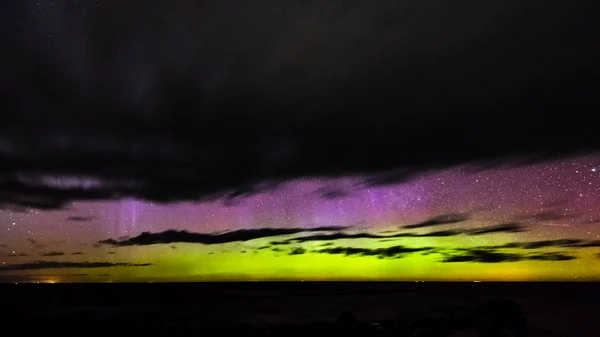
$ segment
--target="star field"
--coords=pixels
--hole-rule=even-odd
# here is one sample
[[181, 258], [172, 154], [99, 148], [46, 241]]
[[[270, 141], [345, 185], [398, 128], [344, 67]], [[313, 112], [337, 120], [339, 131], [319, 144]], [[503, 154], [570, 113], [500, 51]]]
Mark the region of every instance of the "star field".
[[[178, 280], [210, 278], [220, 279], [237, 278], [293, 278], [293, 263], [283, 270], [279, 264], [272, 265], [270, 274], [244, 271], [244, 264], [258, 263], [266, 252], [258, 247], [271, 242], [259, 238], [241, 243], [221, 244], [219, 249], [200, 244], [174, 242], [156, 246], [108, 247], [97, 243], [108, 238], [123, 240], [137, 236], [144, 232], [157, 233], [172, 230], [211, 234], [240, 230], [256, 230], [264, 228], [316, 228], [325, 226], [348, 227], [350, 232], [379, 234], [396, 232], [403, 226], [446, 214], [468, 214], [468, 219], [458, 224], [440, 225], [453, 230], [470, 231], [503, 223], [519, 223], [528, 228], [520, 232], [465, 236], [401, 238], [403, 246], [417, 243], [435, 247], [461, 247], [501, 245], [511, 242], [570, 239], [599, 240], [600, 202], [600, 156], [591, 155], [534, 164], [480, 170], [468, 165], [446, 170], [421, 174], [406, 182], [391, 185], [369, 186], [359, 177], [291, 181], [258, 194], [240, 197], [232, 201], [219, 200], [210, 202], [163, 204], [130, 199], [101, 202], [73, 202], [67, 209], [54, 211], [5, 209], [0, 211], [2, 266], [51, 259], [67, 262], [104, 261], [119, 263], [153, 263], [144, 268], [115, 267], [115, 279], [139, 280], [172, 277]], [[562, 262], [508, 262], [492, 266], [499, 274], [491, 274], [490, 279], [495, 279], [510, 265], [535, 263], [547, 270], [555, 270], [553, 277], [578, 278], [560, 272], [569, 264], [596, 266], [595, 255]], [[427, 275], [435, 279], [454, 278], [461, 274], [461, 266], [455, 266], [451, 275], [432, 267], [428, 275], [425, 263], [422, 273], [413, 274], [408, 270], [381, 277], [403, 279], [422, 278]], [[311, 276], [317, 279], [353, 274], [361, 260], [378, 260], [372, 256], [335, 258], [344, 260], [330, 276], [323, 272]], [[301, 254], [317, 243], [308, 242], [294, 246], [295, 254], [287, 255], [277, 247], [272, 250], [278, 257], [269, 256], [273, 261], [299, 258], [325, 259], [313, 253]], [[220, 266], [229, 272], [220, 276], [203, 272], [203, 267], [219, 254], [229, 262]], [[341, 244], [362, 247], [373, 247], [382, 243], [369, 239], [343, 239], [326, 244]], [[527, 274], [513, 276], [518, 279], [543, 277], [532, 266]], [[465, 268], [489, 271], [490, 266], [465, 262]], [[593, 268], [586, 277], [600, 277], [600, 268]], [[98, 278], [91, 275], [83, 280], [101, 280], [109, 277]], [[310, 271], [304, 271], [303, 278], [311, 278]], [[428, 264], [442, 264], [433, 258]], [[403, 258], [394, 262], [402, 266]], [[66, 276], [63, 281], [77, 280]], [[230, 264], [238, 258], [241, 264]]]
[[600, 82], [597, 35], [600, 25], [588, 0], [576, 0], [545, 6], [507, 0], [457, 3], [439, 0], [369, 1], [299, 1], [271, 0], [232, 2], [217, 0], [129, 1], [25, 0], [0, 3], [0, 112], [0, 281], [81, 282], [271, 280], [600, 280], [600, 141], [597, 135]]

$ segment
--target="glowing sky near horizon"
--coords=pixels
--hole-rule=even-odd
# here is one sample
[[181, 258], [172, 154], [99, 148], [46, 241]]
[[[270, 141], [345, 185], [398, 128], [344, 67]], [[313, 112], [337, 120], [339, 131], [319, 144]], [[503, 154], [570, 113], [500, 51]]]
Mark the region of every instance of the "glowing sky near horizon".
[[[232, 204], [221, 201], [198, 203], [158, 204], [137, 200], [75, 202], [68, 209], [55, 211], [29, 210], [22, 212], [6, 209], [0, 211], [0, 281], [82, 282], [95, 281], [346, 280], [600, 280], [600, 248], [593, 244], [585, 246], [545, 245], [535, 249], [498, 246], [507, 244], [548, 240], [575, 239], [590, 243], [600, 239], [600, 156], [591, 155], [524, 166], [473, 171], [463, 167], [421, 174], [406, 182], [381, 186], [363, 186], [360, 178], [312, 179], [292, 181], [262, 193], [243, 198]], [[342, 231], [306, 232], [216, 244], [174, 242], [145, 245], [121, 245], [99, 244], [100, 240], [112, 239], [120, 243], [146, 232], [155, 234], [170, 230], [198, 233], [220, 233], [242, 229], [283, 228], [309, 229], [324, 226], [350, 227]], [[361, 237], [286, 243], [278, 246], [272, 242], [319, 234], [345, 234], [368, 233], [384, 236], [399, 233], [424, 234], [439, 230], [456, 230], [467, 233], [445, 236], [409, 236], [386, 239]], [[413, 229], [401, 228], [446, 214], [467, 214], [466, 221]], [[475, 230], [506, 223], [521, 223], [525, 229], [521, 232], [501, 231], [479, 235], [468, 234]], [[427, 250], [384, 256], [376, 250], [395, 246]], [[499, 260], [479, 260], [471, 258], [482, 250], [501, 256]], [[552, 260], [536, 257], [550, 253], [560, 253], [570, 258]], [[335, 247], [365, 249], [357, 253], [328, 250]], [[323, 198], [323, 190], [343, 192], [335, 198]], [[448, 261], [455, 257], [463, 258], [465, 254], [471, 257], [463, 261]]]

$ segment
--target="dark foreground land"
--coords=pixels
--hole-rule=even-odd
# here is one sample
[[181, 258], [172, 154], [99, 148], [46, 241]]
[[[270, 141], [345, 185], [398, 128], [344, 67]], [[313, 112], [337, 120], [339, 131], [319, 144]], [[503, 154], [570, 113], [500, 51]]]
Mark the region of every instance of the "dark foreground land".
[[87, 284], [0, 284], [0, 324], [2, 335], [29, 335], [35, 333], [66, 335], [122, 335], [133, 333], [137, 335], [216, 336], [257, 334], [263, 336], [305, 336], [309, 335], [372, 336], [600, 336], [600, 283], [339, 283], [288, 282], [278, 283]]

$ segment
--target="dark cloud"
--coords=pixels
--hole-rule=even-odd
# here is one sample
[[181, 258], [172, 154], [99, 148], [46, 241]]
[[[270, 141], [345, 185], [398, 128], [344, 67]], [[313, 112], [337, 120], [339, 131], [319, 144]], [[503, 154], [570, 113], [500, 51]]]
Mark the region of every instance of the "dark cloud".
[[527, 242], [512, 242], [497, 246], [487, 246], [482, 248], [496, 249], [501, 248], [508, 248], [531, 249], [546, 248], [550, 247], [569, 248], [579, 248], [600, 247], [600, 240], [594, 240], [588, 241], [580, 239], [558, 239], [554, 240], [547, 240]]
[[273, 245], [285, 245], [295, 243], [300, 243], [312, 241], [332, 241], [346, 239], [378, 239], [382, 241], [391, 241], [400, 238], [423, 237], [441, 237], [461, 235], [464, 232], [452, 230], [445, 231], [436, 231], [422, 234], [406, 233], [402, 233], [391, 235], [383, 235], [368, 233], [342, 233], [324, 234], [304, 236], [280, 241], [274, 241], [270, 243]]
[[7, 248], [9, 246], [5, 244], [0, 244], [0, 247], [5, 248]]
[[74, 268], [78, 269], [95, 268], [124, 267], [143, 267], [153, 265], [149, 263], [140, 264], [124, 263], [96, 262], [68, 262], [46, 261], [36, 261], [34, 262], [2, 266], [0, 266], [0, 272], [5, 271], [30, 270], [57, 269], [69, 269]]
[[172, 246], [169, 247], [174, 250], [177, 249], [177, 246], [172, 245]]
[[440, 237], [455, 236], [460, 235], [465, 233], [463, 231], [455, 230], [443, 230], [441, 231], [435, 231], [417, 235], [413, 235], [415, 236], [422, 237]]
[[108, 252], [105, 254], [109, 255], [113, 255], [117, 253], [113, 251]]
[[541, 254], [536, 254], [527, 256], [528, 259], [532, 260], [553, 261], [564, 261], [576, 259], [576, 257], [560, 253], [539, 253]]
[[[512, 262], [527, 260], [550, 261], [564, 261], [576, 259], [576, 257], [559, 252], [532, 253], [499, 251], [503, 249], [521, 249], [526, 250], [556, 247], [567, 248], [600, 247], [600, 241], [589, 241], [573, 239], [524, 242], [514, 242], [496, 246], [485, 246], [473, 248], [461, 248], [449, 249], [441, 247], [421, 247], [413, 248], [401, 246], [382, 248], [346, 247], [331, 247], [314, 250], [315, 253], [336, 254], [348, 256], [375, 256], [379, 258], [398, 258], [411, 253], [421, 252], [423, 255], [440, 254], [443, 262], [472, 262], [489, 263]], [[298, 243], [310, 241], [331, 241], [339, 239], [366, 238], [373, 238], [372, 234], [363, 233], [355, 234], [334, 233], [325, 235], [317, 235], [290, 239], [285, 241], [271, 243], [276, 245]], [[499, 233], [502, 229], [510, 232], [516, 229], [512, 226], [498, 225], [476, 230], [477, 235], [489, 233]], [[428, 236], [437, 232], [437, 236], [447, 236], [474, 233], [470, 231], [461, 232], [457, 231], [441, 231], [431, 233], [419, 234], [408, 233], [409, 237], [419, 237]], [[282, 248], [273, 248], [273, 251], [282, 252]], [[299, 248], [293, 248], [289, 253], [296, 252]], [[325, 243], [330, 246], [332, 242]], [[303, 249], [302, 254], [307, 252]]]
[[324, 198], [327, 199], [335, 199], [343, 197], [348, 195], [349, 193], [348, 192], [341, 189], [323, 189], [319, 191], [319, 195]]
[[19, 282], [32, 282], [39, 281], [43, 282], [49, 279], [55, 279], [63, 277], [82, 277], [89, 276], [92, 274], [84, 273], [63, 273], [59, 274], [47, 274], [25, 275], [4, 275], [0, 276], [0, 281], [3, 277], [16, 276], [14, 281]]
[[18, 274], [14, 274], [8, 275], [0, 274], [0, 283], [9, 283], [30, 282], [42, 282], [48, 278], [45, 276], [32, 275]]
[[576, 245], [576, 247], [586, 248], [589, 247], [600, 247], [600, 240], [594, 240], [592, 241], [583, 242], [581, 243]]
[[314, 251], [318, 253], [350, 256], [354, 255], [361, 256], [375, 256], [379, 258], [400, 258], [405, 256], [405, 255], [417, 252], [430, 251], [434, 249], [431, 247], [425, 247], [413, 248], [401, 246], [392, 246], [394, 247], [379, 248], [375, 248], [371, 249], [367, 248], [345, 247], [339, 247], [327, 248]]
[[84, 253], [82, 252], [75, 252], [71, 253], [71, 255], [84, 255]]
[[[469, 235], [479, 235], [524, 230], [519, 224], [502, 224], [474, 230], [458, 230], [440, 231], [421, 234], [403, 233], [387, 236], [380, 236], [376, 234], [364, 233], [347, 234], [342, 232], [329, 234], [322, 234], [293, 238], [287, 240], [271, 242], [271, 246], [265, 246], [258, 249], [272, 248], [274, 252], [283, 252], [284, 249], [273, 246], [286, 245], [315, 241], [326, 241], [321, 247], [329, 247], [311, 251], [315, 253], [338, 254], [349, 256], [376, 256], [380, 258], [389, 257], [401, 257], [409, 253], [419, 252], [423, 255], [440, 254], [443, 262], [473, 262], [488, 263], [513, 262], [526, 260], [549, 261], [564, 261], [576, 259], [576, 257], [560, 252], [538, 252], [530, 253], [525, 251], [548, 248], [565, 248], [574, 249], [590, 247], [600, 247], [600, 240], [564, 239], [523, 242], [510, 242], [505, 244], [493, 246], [482, 246], [474, 248], [454, 248], [434, 247], [412, 248], [401, 246], [396, 246], [387, 248], [339, 247], [332, 247], [333, 241], [343, 239], [376, 239], [382, 241], [381, 237], [390, 237], [386, 241], [401, 237], [413, 237]], [[308, 252], [303, 248], [294, 247], [288, 252], [292, 255]], [[512, 249], [506, 253], [505, 249]], [[517, 252], [513, 249], [523, 250]]]
[[[219, 0], [202, 1], [180, 0], [151, 3], [135, 0], [58, 2], [40, 16], [33, 1], [3, 2], [0, 8], [0, 38], [4, 46], [0, 61], [0, 163], [0, 206], [26, 206], [49, 209], [66, 207], [69, 201], [135, 197], [160, 202], [248, 195], [265, 188], [264, 182], [274, 183], [298, 177], [365, 176], [370, 183], [389, 183], [408, 178], [416, 172], [466, 163], [506, 163], [509, 157], [517, 163], [599, 149], [597, 133], [600, 83], [599, 43], [595, 43], [600, 26], [591, 0], [564, 1], [548, 6], [509, 0], [459, 2], [410, 0], [398, 2], [294, 1], [270, 0], [229, 5]], [[339, 196], [335, 190], [325, 196]]]
[[36, 240], [29, 238], [27, 238], [27, 240], [34, 249], [40, 249], [45, 247], [47, 245], [45, 245], [41, 243]]
[[293, 243], [300, 243], [314, 241], [331, 241], [343, 239], [364, 239], [366, 238], [371, 239], [390, 238], [394, 238], [398, 236], [383, 236], [375, 234], [367, 233], [343, 233], [339, 233], [327, 234], [322, 234], [291, 238], [287, 240], [279, 241], [274, 241], [270, 243], [273, 245], [285, 245]]
[[456, 249], [450, 253], [446, 252], [442, 253], [444, 257], [442, 262], [452, 263], [455, 262], [469, 262], [490, 263], [515, 262], [525, 260], [554, 261], [564, 261], [576, 259], [576, 257], [560, 253], [544, 253], [524, 254], [500, 252], [492, 249], [474, 248], [476, 249]]
[[574, 239], [558, 239], [556, 240], [547, 240], [528, 242], [518, 242], [508, 243], [504, 245], [498, 247], [505, 248], [511, 248], [534, 249], [550, 247], [572, 247], [584, 243], [584, 240]]
[[519, 223], [508, 223], [506, 224], [502, 224], [483, 228], [474, 230], [467, 233], [470, 235], [479, 235], [497, 233], [517, 233], [525, 231], [528, 228]]
[[64, 252], [60, 252], [56, 251], [54, 252], [50, 252], [41, 254], [41, 256], [47, 257], [51, 257], [64, 256], [65, 254]]
[[89, 276], [92, 274], [82, 273], [72, 273], [68, 274], [52, 275], [49, 276], [52, 277], [82, 277]]
[[4, 256], [9, 257], [24, 257], [28, 256], [28, 254], [24, 253], [12, 253]]
[[130, 246], [177, 243], [199, 243], [208, 245], [244, 241], [248, 241], [256, 239], [309, 232], [332, 231], [337, 231], [345, 229], [345, 227], [332, 227], [300, 228], [273, 228], [251, 229], [243, 229], [229, 232], [212, 234], [200, 233], [196, 233], [185, 231], [169, 230], [158, 233], [143, 232], [138, 236], [123, 240], [119, 240], [109, 239], [101, 241], [98, 243], [115, 246]]
[[474, 249], [472, 250], [467, 250], [462, 253], [445, 257], [441, 262], [476, 262], [489, 263], [508, 262], [512, 262], [521, 260], [522, 256], [518, 254], [497, 252], [488, 250], [478, 249]]
[[290, 255], [301, 255], [306, 253], [306, 249], [299, 247], [292, 249], [289, 254]]
[[555, 221], [573, 218], [579, 214], [570, 214], [563, 211], [555, 210], [548, 210], [546, 211], [540, 212], [533, 214], [529, 214], [523, 215], [517, 218], [521, 220], [527, 220], [535, 222], [542, 222]]
[[[435, 237], [445, 237], [463, 235], [480, 235], [498, 233], [512, 233], [525, 231], [526, 227], [515, 223], [510, 223], [491, 226], [473, 230], [461, 229], [445, 230], [435, 231], [424, 233], [400, 233], [389, 235], [384, 235], [372, 233], [348, 233], [340, 232], [325, 234], [320, 234], [296, 237], [280, 241], [272, 241], [270, 245], [286, 245], [294, 243], [300, 243], [314, 241], [332, 241], [346, 239], [377, 239], [382, 242], [402, 238]], [[410, 228], [418, 228], [441, 225], [441, 223], [435, 225], [431, 225], [415, 227], [407, 227]]]
[[403, 226], [403, 228], [410, 229], [415, 229], [436, 226], [450, 224], [462, 222], [469, 218], [464, 214], [447, 214], [445, 215], [440, 215], [422, 222], [414, 224]]
[[357, 187], [350, 183], [346, 182], [330, 182], [318, 188], [316, 192], [318, 195], [325, 199], [336, 199], [344, 197], [350, 195]]
[[70, 216], [66, 218], [67, 221], [74, 222], [90, 222], [95, 220], [96, 218], [97, 217], [89, 216]]

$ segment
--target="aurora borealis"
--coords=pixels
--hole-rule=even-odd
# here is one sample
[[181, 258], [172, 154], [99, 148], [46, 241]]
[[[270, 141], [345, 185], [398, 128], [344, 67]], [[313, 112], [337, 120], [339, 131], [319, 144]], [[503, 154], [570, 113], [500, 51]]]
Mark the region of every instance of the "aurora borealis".
[[520, 166], [474, 170], [466, 166], [421, 174], [403, 183], [379, 186], [365, 186], [360, 178], [298, 180], [286, 183], [255, 195], [241, 197], [234, 203], [221, 200], [193, 203], [160, 204], [131, 200], [96, 202], [74, 202], [64, 210], [3, 210], [0, 214], [2, 226], [2, 265], [0, 272], [2, 281], [25, 281], [54, 282], [310, 280], [429, 280], [494, 281], [599, 280], [600, 231], [597, 226], [600, 216], [600, 157], [591, 155]]
[[546, 6], [514, 0], [453, 2], [437, 0], [369, 1], [216, 0], [128, 1], [25, 0], [0, 3], [0, 173], [0, 282], [94, 282], [302, 280], [507, 281], [600, 280], [600, 139], [597, 128], [600, 123], [600, 44], [596, 43], [600, 24], [592, 0], [565, 1]]

